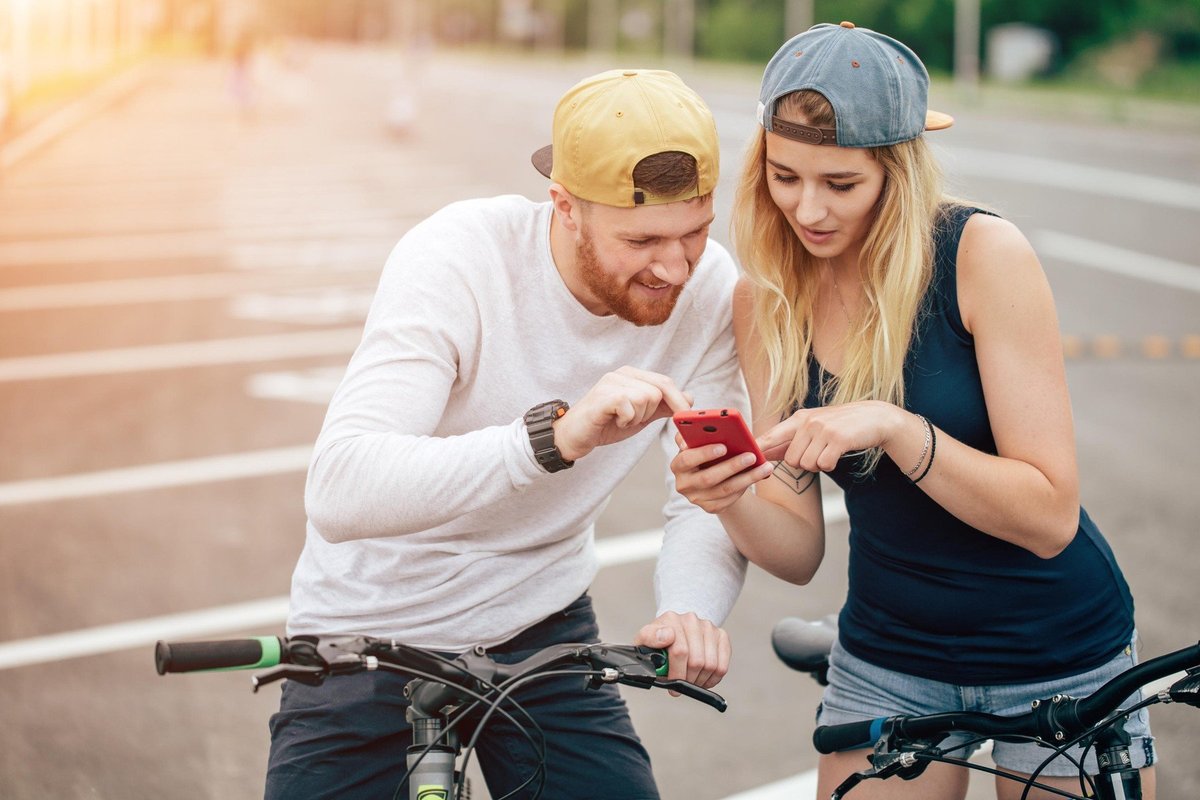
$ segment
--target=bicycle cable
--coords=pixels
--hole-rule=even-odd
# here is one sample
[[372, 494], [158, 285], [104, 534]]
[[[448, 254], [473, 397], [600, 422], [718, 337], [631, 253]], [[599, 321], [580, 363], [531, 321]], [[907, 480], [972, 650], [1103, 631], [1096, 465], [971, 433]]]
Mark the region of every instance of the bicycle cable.
[[[1079, 770], [1081, 790], [1085, 792], [1089, 789], [1094, 795], [1096, 788], [1094, 780], [1086, 771], [1082, 763], [1086, 758], [1089, 750], [1093, 749], [1095, 735], [1118, 720], [1121, 716], [1127, 716], [1162, 701], [1158, 694], [1141, 700], [1128, 709], [1118, 709], [1076, 736], [1060, 745], [1043, 744], [1054, 750], [1037, 768], [1030, 776], [1031, 780], [1036, 779], [1049, 765], [1054, 759], [1061, 755], [1071, 760]], [[1084, 747], [1078, 761], [1065, 752], [1069, 748], [1090, 737], [1091, 741]], [[1019, 800], [1027, 800], [1031, 786], [1027, 786]], [[1083, 786], [1086, 778], [1087, 786]]]
[[[521, 686], [537, 679], [566, 676], [584, 677], [602, 675], [602, 671], [593, 669], [560, 669], [516, 677], [500, 684], [501, 692], [494, 704], [482, 717], [471, 739], [464, 749], [463, 769], [465, 769], [478, 738], [481, 734], [490, 716], [504, 700], [515, 703], [510, 697], [511, 693]], [[539, 767], [524, 782], [497, 800], [503, 800], [512, 797], [536, 779], [540, 778], [541, 783], [533, 797], [539, 797], [544, 788], [546, 778], [545, 771], [545, 753], [544, 748], [539, 754]]]
[[[1025, 778], [1019, 775], [981, 764], [977, 764], [961, 758], [948, 758], [928, 752], [914, 753], [915, 759], [932, 762], [944, 763], [990, 774], [999, 777], [1026, 784], [1026, 789], [1035, 788], [1074, 800], [1086, 800], [1088, 799], [1063, 790]], [[1041, 742], [1034, 737], [1020, 737], [1014, 736], [1013, 739], [1026, 739], [1031, 742], [1036, 743]], [[1065, 755], [1068, 759], [1075, 760], [1071, 755]]]
[[[432, 749], [438, 745], [468, 713], [480, 704], [492, 704], [492, 699], [464, 687], [455, 686], [455, 689], [472, 698], [473, 702], [459, 713], [455, 715], [455, 719], [447, 724], [433, 741], [426, 745], [419, 754], [412, 767], [407, 768], [399, 781], [392, 800], [400, 800], [399, 796], [403, 786], [408, 780], [416, 767]], [[434, 674], [380, 660], [377, 667], [387, 671], [399, 673], [409, 677], [426, 679], [432, 682], [444, 684], [446, 682]], [[529, 742], [536, 751], [540, 748], [526, 728], [519, 723], [506, 711], [499, 710]], [[464, 668], [460, 668], [463, 673], [482, 684], [492, 692], [500, 692], [502, 688], [488, 681], [479, 679]], [[544, 740], [544, 734], [530, 714], [518, 704], [512, 703], [527, 719]], [[544, 743], [541, 749], [544, 752]]]

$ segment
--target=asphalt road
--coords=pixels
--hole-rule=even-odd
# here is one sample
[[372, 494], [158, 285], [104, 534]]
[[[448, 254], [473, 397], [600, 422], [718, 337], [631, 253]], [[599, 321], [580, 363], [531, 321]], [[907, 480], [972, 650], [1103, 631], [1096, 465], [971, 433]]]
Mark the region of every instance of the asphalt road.
[[[331, 390], [355, 343], [378, 272], [393, 242], [418, 220], [455, 198], [506, 193], [544, 197], [545, 181], [528, 166], [528, 154], [548, 141], [553, 102], [575, 79], [615, 64], [439, 54], [417, 64], [384, 51], [325, 48], [299, 51], [260, 74], [261, 100], [251, 114], [234, 107], [220, 63], [156, 64], [128, 91], [10, 166], [0, 178], [0, 736], [0, 796], [7, 798], [252, 798], [260, 795], [275, 690], [252, 695], [246, 673], [157, 677], [152, 666], [153, 640], [280, 633], [291, 571], [303, 539], [303, 472]], [[1200, 124], [1108, 124], [985, 105], [955, 107], [959, 124], [934, 139], [955, 191], [999, 208], [1026, 231], [1042, 256], [1058, 301], [1075, 412], [1084, 503], [1110, 539], [1136, 594], [1145, 657], [1196, 642], [1200, 416]], [[808, 741], [818, 687], [774, 662], [767, 635], [780, 615], [815, 617], [837, 610], [844, 592], [845, 522], [831, 524], [829, 558], [810, 587], [791, 587], [754, 570], [728, 625], [736, 650], [734, 670], [720, 688], [731, 704], [727, 714], [659, 693], [626, 691], [667, 798], [724, 798], [805, 772], [816, 763]], [[714, 106], [726, 158], [715, 234], [723, 241], [737, 164], [752, 126], [756, 72], [676, 65]], [[638, 554], [603, 568], [592, 589], [607, 639], [626, 640], [652, 615], [651, 559]], [[1200, 765], [1193, 756], [1198, 719], [1185, 707], [1167, 707], [1152, 715], [1161, 748], [1160, 798], [1200, 797]], [[613, 544], [660, 525], [661, 459], [651, 458], [630, 476], [598, 525], [598, 537]], [[409, 88], [418, 114], [403, 133], [386, 125], [388, 102]], [[971, 797], [986, 796], [987, 779], [975, 778]]]

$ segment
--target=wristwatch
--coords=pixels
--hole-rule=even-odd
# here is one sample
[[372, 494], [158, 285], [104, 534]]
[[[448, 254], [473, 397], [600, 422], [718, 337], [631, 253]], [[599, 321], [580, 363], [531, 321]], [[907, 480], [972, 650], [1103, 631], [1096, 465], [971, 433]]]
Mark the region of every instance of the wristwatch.
[[553, 422], [564, 415], [569, 408], [569, 403], [559, 399], [536, 405], [524, 414], [524, 420], [536, 460], [548, 472], [556, 472], [572, 467], [576, 462], [565, 460], [555, 444], [554, 437]]

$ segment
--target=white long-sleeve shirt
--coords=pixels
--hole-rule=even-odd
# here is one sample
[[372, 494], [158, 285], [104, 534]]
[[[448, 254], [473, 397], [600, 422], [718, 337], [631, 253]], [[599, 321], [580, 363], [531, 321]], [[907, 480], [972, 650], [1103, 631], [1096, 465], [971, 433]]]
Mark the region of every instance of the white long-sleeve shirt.
[[[532, 405], [558, 398], [574, 403], [606, 373], [626, 364], [667, 375], [695, 398], [695, 407], [747, 406], [731, 332], [731, 294], [737, 270], [726, 250], [711, 240], [666, 324], [641, 328], [614, 316], [595, 316], [565, 286], [549, 252], [551, 206], [514, 195], [451, 204], [412, 229], [396, 246], [386, 264], [359, 346], [331, 403], [314, 452], [306, 487], [307, 535], [292, 583], [289, 635], [355, 633], [389, 637], [414, 645], [449, 651], [495, 646], [573, 601], [586, 590], [598, 570], [592, 528], [612, 492], [658, 437], [670, 457], [678, 450], [664, 420], [622, 442], [597, 448], [567, 470], [548, 474], [535, 461], [522, 416]], [[745, 562], [715, 519], [677, 494], [668, 471], [665, 536], [654, 580], [659, 611], [693, 612], [720, 625], [745, 580]]]

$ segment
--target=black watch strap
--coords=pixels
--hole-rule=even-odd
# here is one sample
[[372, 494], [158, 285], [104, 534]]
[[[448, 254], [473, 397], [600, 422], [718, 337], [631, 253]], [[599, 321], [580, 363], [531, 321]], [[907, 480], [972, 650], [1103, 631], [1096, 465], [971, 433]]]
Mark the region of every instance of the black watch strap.
[[569, 404], [560, 399], [538, 404], [525, 413], [524, 420], [535, 457], [539, 464], [548, 472], [556, 472], [572, 467], [575, 462], [565, 460], [555, 444], [554, 437], [553, 422], [565, 414], [569, 408]]

